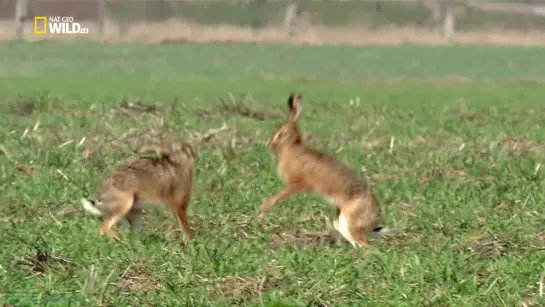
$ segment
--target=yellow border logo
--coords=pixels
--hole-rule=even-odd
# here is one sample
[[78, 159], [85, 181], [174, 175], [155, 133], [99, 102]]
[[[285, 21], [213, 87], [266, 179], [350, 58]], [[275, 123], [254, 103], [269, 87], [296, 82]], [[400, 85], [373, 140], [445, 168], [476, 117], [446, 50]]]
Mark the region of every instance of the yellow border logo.
[[[34, 34], [47, 34], [47, 17], [43, 16], [38, 16], [34, 17]], [[41, 31], [38, 30], [38, 21], [39, 21], [42, 20], [43, 22], [43, 30]]]

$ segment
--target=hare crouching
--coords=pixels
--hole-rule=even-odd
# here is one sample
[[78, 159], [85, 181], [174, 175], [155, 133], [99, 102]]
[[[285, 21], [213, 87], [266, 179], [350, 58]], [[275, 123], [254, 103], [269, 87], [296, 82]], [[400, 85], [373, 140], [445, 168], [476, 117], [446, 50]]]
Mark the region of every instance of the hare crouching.
[[82, 199], [82, 204], [85, 210], [101, 218], [100, 233], [108, 235], [109, 239], [119, 240], [112, 228], [121, 218], [126, 218], [129, 222], [133, 232], [139, 231], [141, 227], [142, 208], [162, 204], [168, 204], [178, 221], [183, 234], [183, 242], [188, 243], [191, 239], [191, 231], [187, 217], [187, 212], [190, 200], [194, 176], [194, 165], [197, 158], [197, 152], [194, 146], [182, 142], [171, 145], [167, 148], [161, 147], [153, 147], [145, 149], [144, 151], [154, 150], [157, 156], [149, 157], [140, 156], [132, 159], [116, 167], [103, 178], [100, 184], [97, 200]]
[[333, 223], [335, 228], [354, 248], [363, 246], [368, 244], [367, 235], [382, 236], [390, 231], [386, 228], [380, 227], [381, 210], [377, 199], [364, 179], [358, 175], [356, 171], [350, 168], [334, 157], [304, 144], [297, 126], [297, 120], [301, 112], [301, 95], [296, 96], [292, 94], [288, 99], [288, 121], [273, 132], [268, 141], [267, 146], [278, 158], [278, 174], [286, 185], [284, 190], [264, 202], [260, 207], [260, 211], [269, 210], [279, 202], [298, 192], [313, 192], [321, 196], [336, 207], [336, 215]]

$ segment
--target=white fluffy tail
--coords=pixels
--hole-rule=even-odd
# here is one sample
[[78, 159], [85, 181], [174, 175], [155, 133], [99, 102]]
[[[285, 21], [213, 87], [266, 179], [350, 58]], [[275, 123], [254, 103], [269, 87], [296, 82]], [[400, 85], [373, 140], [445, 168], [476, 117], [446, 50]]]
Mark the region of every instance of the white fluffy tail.
[[373, 230], [373, 231], [369, 233], [374, 237], [381, 237], [392, 233], [395, 232], [394, 230], [389, 228], [383, 227], [378, 227], [374, 229]]
[[86, 199], [85, 198], [81, 200], [81, 204], [82, 203], [84, 209], [88, 212], [94, 215], [98, 216], [102, 216], [102, 212], [97, 208], [96, 203], [95, 201]]

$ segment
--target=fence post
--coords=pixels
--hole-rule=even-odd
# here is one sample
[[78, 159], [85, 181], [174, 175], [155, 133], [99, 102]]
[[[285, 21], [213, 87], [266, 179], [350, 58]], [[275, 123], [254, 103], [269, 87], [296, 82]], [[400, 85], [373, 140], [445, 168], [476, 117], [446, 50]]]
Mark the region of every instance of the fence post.
[[29, 0], [17, 0], [16, 3], [15, 13], [16, 29], [16, 35], [17, 39], [23, 39], [25, 22], [27, 18], [28, 10]]
[[376, 12], [383, 12], [383, 5], [382, 0], [376, 0], [375, 2], [375, 6]]
[[106, 0], [99, 0], [98, 3], [98, 12], [97, 17], [98, 31], [100, 36], [104, 35], [105, 31], [106, 16], [107, 10], [106, 4]]
[[455, 24], [454, 5], [452, 1], [450, 0], [443, 0], [442, 3], [443, 28], [442, 34], [449, 42], [453, 40], [455, 33]]
[[286, 33], [288, 37], [292, 37], [295, 36], [296, 32], [297, 16], [297, 12], [298, 8], [296, 3], [291, 3], [287, 6], [284, 20]]

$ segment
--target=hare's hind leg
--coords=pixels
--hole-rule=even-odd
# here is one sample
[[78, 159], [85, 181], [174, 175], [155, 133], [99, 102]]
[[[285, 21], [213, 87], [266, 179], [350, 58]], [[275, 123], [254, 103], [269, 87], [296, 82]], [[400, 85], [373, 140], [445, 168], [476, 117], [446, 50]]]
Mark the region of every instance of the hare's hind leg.
[[359, 238], [353, 234], [355, 234], [355, 232], [352, 226], [346, 216], [339, 210], [337, 210], [337, 215], [334, 221], [334, 226], [337, 231], [355, 248], [357, 248], [359, 244], [358, 240]]
[[192, 237], [192, 233], [187, 217], [187, 212], [190, 200], [190, 193], [183, 196], [180, 201], [175, 202], [171, 204], [171, 208], [179, 223], [181, 229], [183, 233], [183, 241], [186, 245], [190, 241]]
[[367, 240], [366, 233], [366, 229], [363, 227], [361, 227], [355, 223], [349, 224], [348, 229], [352, 236], [355, 243], [355, 244], [352, 245], [356, 248], [357, 247], [361, 247], [369, 245], [368, 238]]
[[334, 222], [334, 226], [337, 231], [355, 248], [361, 247], [367, 245], [368, 245], [368, 240], [366, 236], [365, 237], [366, 231], [365, 225], [358, 217], [358, 213], [357, 206], [355, 209], [353, 204], [358, 204], [354, 203], [347, 206], [345, 206], [342, 211], [338, 206], [336, 212], [336, 216]]
[[117, 222], [129, 212], [133, 204], [134, 200], [134, 195], [127, 193], [116, 193], [116, 197], [107, 201], [109, 202], [108, 207], [110, 207], [110, 213], [108, 217], [103, 220], [101, 224], [100, 229], [101, 234], [106, 234], [110, 239], [118, 241], [119, 239], [115, 233], [112, 228]]

